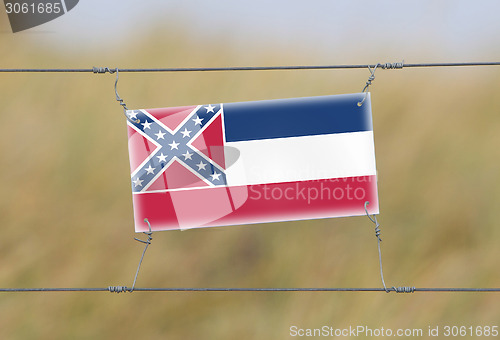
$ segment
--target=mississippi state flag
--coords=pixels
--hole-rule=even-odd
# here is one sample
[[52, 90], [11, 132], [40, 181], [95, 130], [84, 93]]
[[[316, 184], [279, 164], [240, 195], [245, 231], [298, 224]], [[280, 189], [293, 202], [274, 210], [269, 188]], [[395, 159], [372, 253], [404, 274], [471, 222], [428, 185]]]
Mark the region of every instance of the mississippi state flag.
[[374, 144], [369, 93], [362, 106], [357, 106], [366, 94], [354, 94], [305, 98], [137, 110], [131, 110], [126, 113], [135, 123], [128, 121], [128, 131], [135, 227], [136, 232], [147, 231], [146, 217], [150, 222], [153, 230], [166, 230], [347, 216], [364, 215], [364, 202], [369, 201], [369, 213], [378, 214], [378, 206]]

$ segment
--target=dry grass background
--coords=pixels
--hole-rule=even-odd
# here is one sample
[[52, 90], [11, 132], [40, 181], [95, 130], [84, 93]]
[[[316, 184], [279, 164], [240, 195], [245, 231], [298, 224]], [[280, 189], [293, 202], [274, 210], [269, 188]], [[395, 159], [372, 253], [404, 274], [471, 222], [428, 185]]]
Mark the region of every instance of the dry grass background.
[[[143, 245], [133, 241], [132, 209], [125, 121], [113, 93], [114, 76], [85, 74], [0, 74], [0, 174], [1, 184], [0, 207], [0, 287], [96, 287], [131, 284]], [[379, 185], [385, 275], [388, 285], [414, 285], [418, 287], [500, 287], [498, 208], [500, 204], [499, 163], [500, 130], [498, 68], [379, 70], [371, 92]], [[305, 327], [364, 325], [375, 328], [425, 328], [429, 325], [497, 325], [500, 319], [499, 294], [439, 293], [402, 295], [374, 293], [135, 293], [131, 294], [87, 293], [0, 293], [0, 339], [288, 339], [290, 325]], [[371, 222], [365, 217], [347, 218], [156, 233], [143, 264], [137, 286], [165, 287], [380, 287], [376, 241]], [[322, 95], [359, 92], [369, 73], [365, 70], [353, 71], [239, 72], [227, 73], [121, 74], [119, 93], [131, 108], [156, 107]], [[201, 59], [188, 53], [192, 47], [187, 33], [179, 32], [176, 39], [160, 40], [153, 36], [138, 46], [126, 46], [104, 53], [81, 52], [63, 55], [35, 42], [36, 35], [0, 34], [0, 46], [10, 49], [0, 56], [1, 67], [184, 66], [299, 64], [308, 60], [307, 52], [268, 50], [260, 60], [248, 61], [223, 43]]]

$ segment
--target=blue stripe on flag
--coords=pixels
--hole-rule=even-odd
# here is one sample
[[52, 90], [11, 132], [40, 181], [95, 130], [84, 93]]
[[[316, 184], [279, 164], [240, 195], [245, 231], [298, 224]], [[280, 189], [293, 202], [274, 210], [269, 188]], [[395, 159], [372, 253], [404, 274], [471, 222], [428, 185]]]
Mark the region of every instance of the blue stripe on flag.
[[361, 107], [356, 104], [364, 98], [364, 93], [353, 94], [287, 99], [232, 103], [224, 104], [224, 118], [226, 141], [230, 142], [265, 139], [341, 133], [364, 131], [373, 131], [372, 125], [370, 101], [369, 97]]

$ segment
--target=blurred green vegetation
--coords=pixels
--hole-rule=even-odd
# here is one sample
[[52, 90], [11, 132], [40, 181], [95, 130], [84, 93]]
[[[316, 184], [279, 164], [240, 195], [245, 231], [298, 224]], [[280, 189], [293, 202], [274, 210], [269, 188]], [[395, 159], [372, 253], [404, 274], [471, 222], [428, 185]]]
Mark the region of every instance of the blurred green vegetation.
[[[112, 75], [74, 74], [4, 74], [0, 74], [0, 129], [2, 193], [0, 197], [0, 287], [99, 287], [131, 284], [143, 245], [134, 240], [125, 118], [114, 98]], [[500, 279], [498, 268], [500, 231], [496, 217], [500, 203], [499, 161], [500, 131], [498, 68], [411, 69], [378, 71], [371, 91], [379, 185], [385, 278], [388, 285], [427, 287], [499, 287]], [[428, 325], [493, 325], [500, 319], [499, 294], [422, 294], [403, 295], [372, 293], [135, 293], [131, 294], [87, 293], [0, 293], [0, 338], [5, 339], [138, 339], [288, 339], [290, 327], [357, 326], [427, 329]], [[372, 223], [365, 217], [347, 218], [155, 233], [141, 270], [137, 286], [162, 287], [380, 287], [377, 249]], [[120, 74], [119, 92], [130, 108], [157, 107], [323, 95], [359, 92], [369, 74], [367, 70], [345, 71], [314, 71], [148, 74]], [[123, 47], [104, 56], [90, 53], [69, 58], [35, 43], [29, 35], [15, 40], [8, 34], [0, 34], [0, 44], [10, 49], [0, 57], [1, 67], [182, 66], [216, 66], [247, 63], [223, 43], [209, 50], [201, 60], [190, 57], [189, 35], [180, 31], [176, 39], [158, 41], [154, 34], [140, 46]], [[307, 59], [307, 52], [279, 51], [271, 49], [251, 65], [296, 64]]]

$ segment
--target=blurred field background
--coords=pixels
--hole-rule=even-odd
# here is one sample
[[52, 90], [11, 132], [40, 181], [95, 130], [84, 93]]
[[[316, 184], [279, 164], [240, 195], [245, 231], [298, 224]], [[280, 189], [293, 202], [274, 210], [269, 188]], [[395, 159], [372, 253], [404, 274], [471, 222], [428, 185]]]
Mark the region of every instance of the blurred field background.
[[[143, 246], [134, 239], [125, 118], [114, 98], [114, 75], [74, 74], [0, 74], [0, 177], [2, 184], [0, 199], [0, 287], [105, 287], [109, 285], [131, 285]], [[385, 280], [388, 286], [444, 287], [500, 287], [498, 208], [500, 204], [500, 136], [499, 67], [469, 68], [378, 70], [371, 91], [380, 198]], [[0, 293], [0, 339], [287, 339], [290, 325], [311, 329], [325, 325], [341, 328], [360, 325], [376, 328], [423, 328], [440, 325], [500, 325], [499, 293], [417, 293], [404, 295], [377, 293], [136, 293], [119, 294], [101, 293]], [[372, 224], [366, 217], [332, 219], [155, 233], [140, 272], [137, 287], [380, 287], [377, 247]], [[252, 58], [223, 39], [196, 43], [196, 32], [175, 23], [153, 25], [148, 35], [131, 43], [101, 50], [78, 48], [65, 53], [38, 42], [44, 34], [11, 35], [5, 16], [0, 16], [1, 67], [159, 67], [360, 63], [399, 61], [400, 55], [382, 49], [344, 61], [318, 50], [269, 46]], [[336, 71], [287, 71], [210, 73], [120, 74], [119, 92], [130, 108], [158, 107], [310, 96], [360, 92], [368, 76], [368, 70]], [[412, 59], [405, 62], [436, 61], [423, 51]], [[499, 61], [493, 52], [481, 59]], [[75, 40], [76, 45], [93, 43]], [[464, 61], [457, 55], [450, 61]], [[191, 52], [203, 49], [203, 55]], [[175, 31], [175, 36], [162, 33]]]

